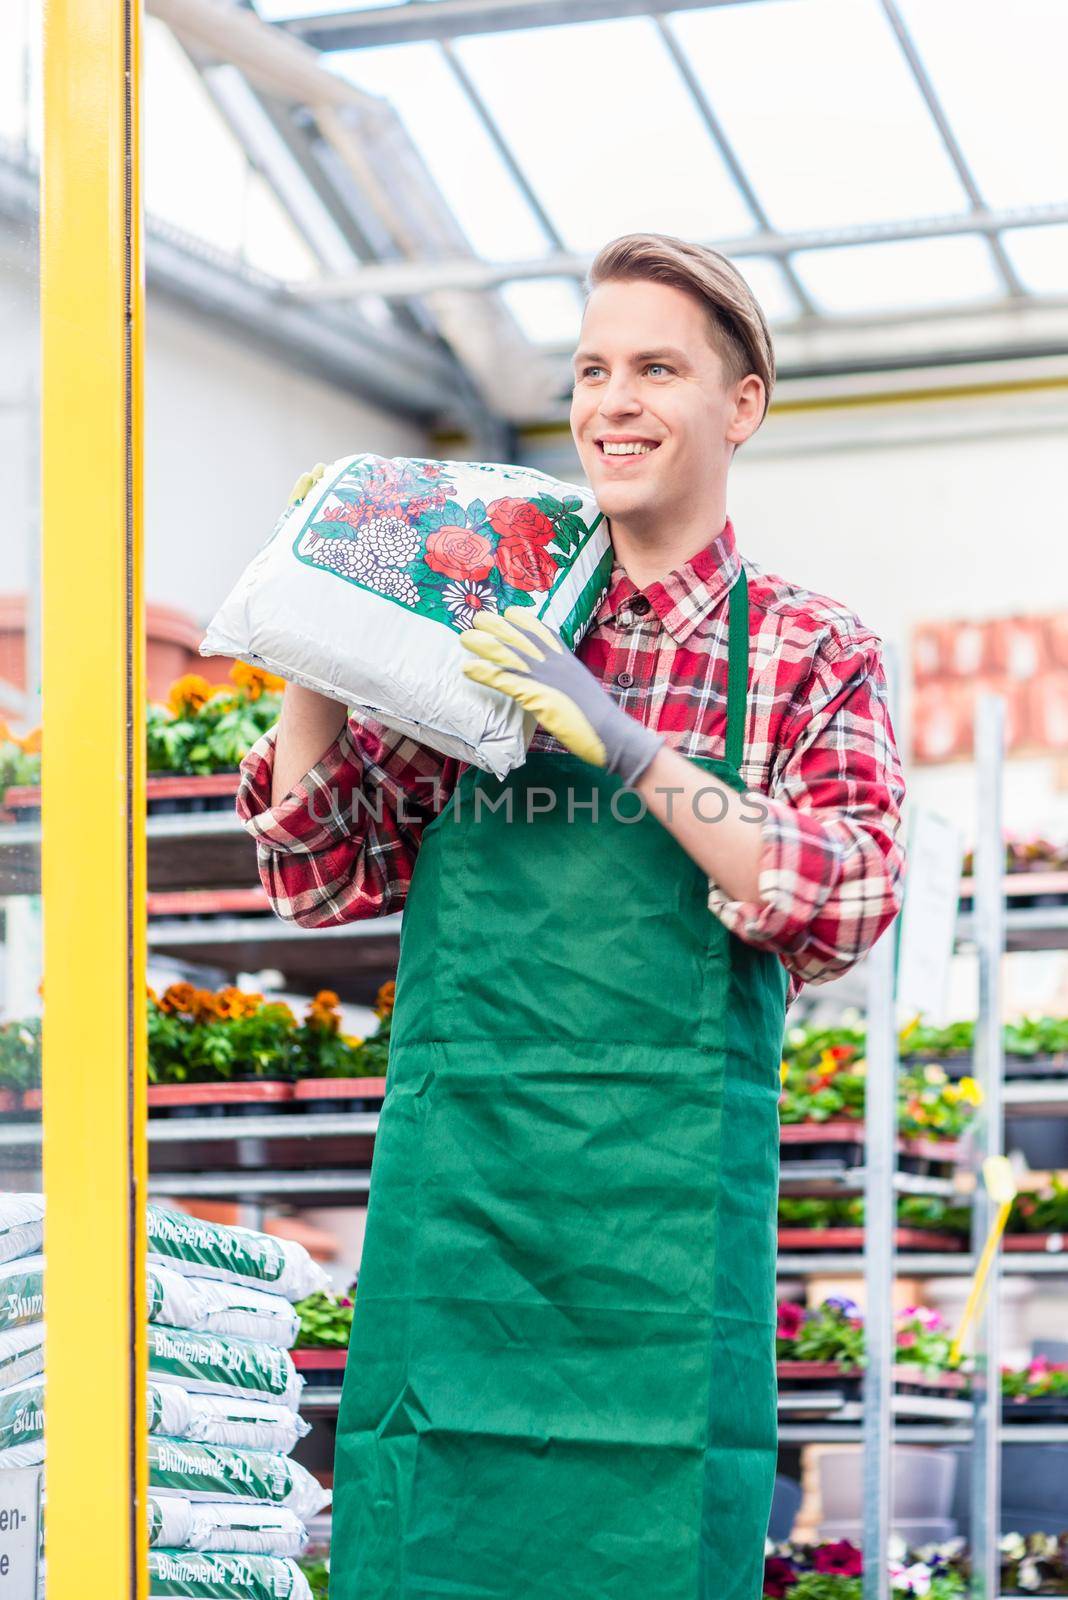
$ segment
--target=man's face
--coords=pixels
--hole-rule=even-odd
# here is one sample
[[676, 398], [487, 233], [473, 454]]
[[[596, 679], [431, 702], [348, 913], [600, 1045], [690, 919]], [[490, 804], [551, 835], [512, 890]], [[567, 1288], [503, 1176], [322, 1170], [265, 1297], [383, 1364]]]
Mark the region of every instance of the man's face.
[[579, 456], [601, 510], [610, 518], [649, 517], [656, 521], [673, 512], [695, 513], [715, 482], [722, 481], [735, 445], [751, 434], [760, 419], [763, 398], [739, 405], [739, 389], [759, 387], [759, 379], [725, 388], [722, 360], [709, 342], [706, 313], [696, 298], [672, 286], [650, 281], [608, 281], [594, 289], [587, 300], [574, 365], [574, 385], [570, 421]]

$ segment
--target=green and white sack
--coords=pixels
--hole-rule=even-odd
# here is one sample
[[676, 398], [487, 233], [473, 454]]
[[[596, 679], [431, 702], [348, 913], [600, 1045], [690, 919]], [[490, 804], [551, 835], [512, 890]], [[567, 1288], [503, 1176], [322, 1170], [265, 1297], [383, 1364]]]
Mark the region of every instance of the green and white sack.
[[43, 1195], [35, 1193], [2, 1193], [0, 1197], [0, 1263], [38, 1253], [42, 1250], [45, 1204]]
[[14, 1328], [42, 1322], [44, 1313], [43, 1303], [45, 1258], [42, 1254], [12, 1259], [0, 1265], [0, 1335]]
[[15, 1327], [0, 1333], [0, 1391], [43, 1372], [45, 1330], [43, 1321]]
[[280, 1294], [244, 1285], [203, 1278], [192, 1278], [165, 1266], [156, 1265], [148, 1271], [148, 1302], [150, 1322], [197, 1331], [258, 1340], [288, 1349], [294, 1344], [300, 1327], [300, 1320], [290, 1301]]
[[149, 1482], [156, 1495], [177, 1494], [195, 1502], [231, 1498], [289, 1508], [304, 1522], [329, 1505], [331, 1496], [303, 1466], [286, 1457], [265, 1452], [236, 1450], [225, 1446], [207, 1445], [189, 1441], [150, 1437], [148, 1444]]
[[459, 635], [481, 612], [500, 612], [510, 605], [528, 606], [574, 648], [588, 628], [610, 579], [612, 557], [607, 526], [590, 491], [522, 466], [357, 454], [305, 475], [297, 491], [303, 497], [288, 508], [209, 625], [200, 653], [236, 656], [327, 695], [432, 747], [501, 776], [522, 763], [534, 724], [513, 701], [462, 676]]
[[272, 1291], [294, 1303], [329, 1286], [328, 1276], [301, 1244], [247, 1229], [216, 1224], [151, 1204], [147, 1209], [149, 1264], [166, 1266], [187, 1277], [213, 1279]]
[[223, 1555], [177, 1550], [150, 1550], [149, 1555], [149, 1593], [153, 1600], [312, 1600], [310, 1588], [301, 1570], [292, 1560], [252, 1555]]
[[0, 1390], [0, 1469], [34, 1466], [44, 1461], [44, 1379], [38, 1375]]
[[266, 1343], [152, 1325], [148, 1332], [148, 1364], [151, 1377], [158, 1384], [176, 1384], [190, 1392], [272, 1400], [297, 1410], [305, 1380], [296, 1370], [289, 1353]]
[[147, 1502], [148, 1541], [150, 1548], [188, 1549], [193, 1520], [193, 1506], [189, 1500], [176, 1496], [157, 1497], [149, 1495]]
[[200, 1442], [288, 1455], [299, 1440], [310, 1432], [310, 1424], [297, 1412], [283, 1404], [204, 1393], [193, 1394], [162, 1384], [159, 1392], [181, 1397], [186, 1412], [178, 1429], [161, 1427], [149, 1430]]
[[257, 1504], [242, 1500], [197, 1502], [191, 1506], [192, 1514], [188, 1536], [183, 1547], [218, 1553], [255, 1554], [295, 1558], [301, 1555], [309, 1541], [303, 1520], [288, 1507]]

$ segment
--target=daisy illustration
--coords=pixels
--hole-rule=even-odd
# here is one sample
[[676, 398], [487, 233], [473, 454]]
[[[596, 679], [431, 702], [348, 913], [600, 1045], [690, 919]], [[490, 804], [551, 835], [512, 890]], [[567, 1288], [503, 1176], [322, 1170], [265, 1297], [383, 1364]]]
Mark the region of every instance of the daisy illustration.
[[332, 537], [309, 539], [305, 552], [316, 563], [411, 606], [418, 605], [418, 589], [409, 575], [402, 569], [420, 553], [421, 541], [419, 533], [400, 518], [387, 516], [372, 519], [361, 526], [352, 537]]
[[459, 580], [447, 583], [442, 590], [442, 599], [452, 618], [464, 629], [471, 627], [480, 612], [498, 610], [497, 597], [489, 584], [483, 581]]

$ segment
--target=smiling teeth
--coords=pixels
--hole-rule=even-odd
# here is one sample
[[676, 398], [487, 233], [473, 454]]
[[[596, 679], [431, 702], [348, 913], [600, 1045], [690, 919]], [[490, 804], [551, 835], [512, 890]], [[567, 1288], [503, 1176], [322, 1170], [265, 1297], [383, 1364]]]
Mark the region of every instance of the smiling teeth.
[[648, 453], [657, 447], [655, 445], [631, 442], [621, 443], [602, 441], [602, 448], [604, 453], [618, 455]]

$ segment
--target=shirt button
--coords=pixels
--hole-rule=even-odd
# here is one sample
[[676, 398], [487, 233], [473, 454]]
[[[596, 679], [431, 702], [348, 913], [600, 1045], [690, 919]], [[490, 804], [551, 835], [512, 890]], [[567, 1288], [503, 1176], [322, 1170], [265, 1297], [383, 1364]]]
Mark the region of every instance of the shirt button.
[[624, 671], [617, 674], [616, 679], [616, 684], [621, 688], [626, 689], [632, 686], [634, 682], [634, 678], [631, 673]]
[[640, 616], [647, 615], [652, 605], [646, 596], [638, 594], [631, 602], [631, 608], [634, 614]]

